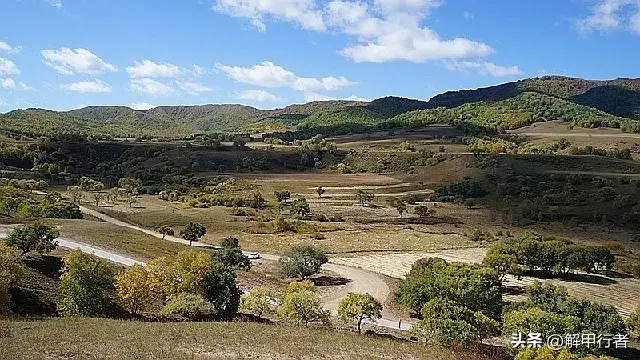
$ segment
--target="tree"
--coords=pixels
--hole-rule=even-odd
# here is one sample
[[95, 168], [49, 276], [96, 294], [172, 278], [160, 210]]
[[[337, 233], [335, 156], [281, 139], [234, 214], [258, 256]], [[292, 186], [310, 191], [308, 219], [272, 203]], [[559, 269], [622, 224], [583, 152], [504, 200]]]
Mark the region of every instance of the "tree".
[[166, 240], [165, 239], [167, 235], [172, 236], [176, 235], [175, 234], [175, 231], [171, 227], [167, 225], [162, 225], [158, 230], [158, 232], [162, 234], [162, 240]]
[[269, 290], [263, 287], [258, 287], [247, 293], [242, 295], [240, 299], [240, 307], [244, 310], [253, 313], [259, 317], [263, 315], [272, 313], [272, 300], [273, 296]]
[[265, 205], [266, 201], [263, 197], [261, 193], [256, 191], [257, 192], [253, 192], [252, 197], [250, 201], [250, 207], [254, 208], [255, 209], [263, 209]]
[[464, 306], [474, 312], [481, 312], [490, 316], [497, 316], [501, 313], [502, 295], [502, 284], [498, 274], [494, 269], [457, 263], [447, 263], [444, 259], [434, 258], [420, 259], [414, 264], [404, 280], [400, 283], [399, 290], [394, 294], [397, 301], [411, 309], [416, 313], [420, 313], [425, 303], [435, 298], [440, 298], [451, 301], [456, 305]]
[[580, 332], [580, 319], [575, 317], [551, 313], [536, 307], [531, 307], [525, 309], [507, 312], [504, 316], [503, 327], [503, 335], [509, 337], [515, 334], [523, 334], [538, 333], [546, 335], [557, 334], [572, 334]]
[[569, 296], [566, 288], [562, 286], [556, 285], [550, 282], [544, 282], [536, 281], [525, 289], [530, 301], [534, 305], [545, 311], [555, 313], [559, 313], [567, 300]]
[[63, 259], [63, 265], [60, 287], [60, 293], [61, 297], [58, 303], [58, 310], [65, 316], [106, 316], [111, 312], [115, 294], [114, 279], [116, 271], [107, 261], [90, 254], [86, 254], [79, 250], [72, 250]]
[[438, 344], [449, 345], [455, 344], [460, 345], [466, 345], [494, 335], [498, 333], [498, 323], [494, 320], [490, 319], [481, 313], [475, 313], [469, 309], [463, 306], [457, 305], [451, 301], [446, 299], [434, 298], [425, 304], [421, 311], [421, 320], [412, 327], [412, 333], [425, 342], [433, 342]]
[[67, 189], [71, 198], [72, 202], [76, 204], [80, 202], [84, 198], [85, 194], [83, 189], [79, 186], [71, 186], [67, 188]]
[[11, 312], [10, 307], [10, 298], [11, 296], [9, 290], [13, 285], [17, 284], [22, 277], [24, 272], [19, 260], [13, 253], [13, 249], [0, 243], [0, 317], [9, 315]]
[[106, 198], [108, 202], [115, 205], [117, 203], [120, 196], [120, 190], [119, 192], [117, 188], [113, 188], [109, 189], [106, 195]]
[[186, 228], [182, 230], [181, 234], [182, 238], [188, 241], [190, 246], [192, 246], [192, 242], [198, 242], [200, 238], [202, 238], [206, 233], [206, 228], [202, 224], [198, 223], [190, 222], [186, 227]]
[[211, 256], [207, 252], [201, 251], [181, 251], [173, 257], [162, 257], [154, 259], [149, 262], [147, 266], [149, 273], [150, 284], [152, 291], [159, 293], [167, 297], [184, 292], [204, 295], [204, 287], [203, 280], [211, 265]]
[[427, 206], [423, 205], [419, 205], [421, 206], [416, 206], [414, 209], [414, 214], [421, 218], [427, 218], [430, 214], [430, 212]]
[[374, 320], [382, 317], [382, 304], [370, 294], [366, 293], [362, 294], [356, 293], [350, 293], [338, 304], [338, 313], [340, 317], [346, 321], [356, 321], [358, 333], [361, 333], [361, 324], [364, 319]]
[[310, 214], [311, 212], [310, 207], [306, 199], [307, 198], [302, 197], [293, 201], [291, 207], [292, 205], [292, 210], [297, 214], [301, 216], [305, 216]]
[[141, 185], [140, 179], [126, 178], [119, 178], [118, 185], [122, 192], [126, 195], [127, 201], [129, 203], [129, 207], [133, 207], [131, 205], [137, 201], [137, 196], [139, 192], [139, 188]]
[[388, 201], [388, 202], [390, 206], [395, 208], [397, 210], [400, 215], [402, 218], [402, 214], [407, 211], [407, 206], [405, 201], [399, 198], [393, 198]]
[[637, 336], [635, 337], [640, 337], [640, 304], [635, 310], [633, 313], [631, 313], [627, 321], [627, 323], [629, 330], [631, 334]]
[[322, 265], [329, 261], [328, 260], [327, 255], [311, 246], [305, 245], [298, 245], [291, 248], [280, 260], [283, 275], [292, 278], [299, 277], [303, 279], [319, 272]]
[[277, 201], [281, 203], [289, 200], [291, 196], [291, 194], [289, 190], [277, 190], [273, 192], [276, 197]]
[[309, 281], [306, 285], [300, 286], [292, 284], [283, 293], [280, 305], [278, 308], [278, 316], [285, 321], [299, 325], [303, 322], [307, 327], [311, 322], [320, 321], [327, 323], [330, 315], [321, 306], [319, 297], [315, 288]]
[[374, 194], [373, 193], [362, 190], [358, 190], [356, 194], [356, 200], [363, 206], [368, 203], [372, 202], [374, 198]]
[[237, 313], [240, 303], [241, 290], [236, 286], [236, 275], [234, 269], [218, 261], [213, 261], [210, 266], [209, 270], [205, 275], [203, 279], [203, 288], [205, 296], [209, 302], [211, 302], [217, 315], [225, 319], [232, 319]]
[[239, 245], [238, 239], [234, 237], [229, 237], [222, 240], [221, 244], [221, 248], [215, 251], [212, 256], [213, 260], [224, 264], [234, 269], [241, 269], [250, 270], [251, 262], [249, 258], [245, 255], [243, 253]]
[[326, 193], [326, 191], [322, 186], [318, 186], [316, 190], [316, 192], [320, 198], [321, 197]]
[[105, 196], [102, 192], [93, 192], [92, 195], [92, 197], [96, 204], [96, 208], [97, 207], [99, 206], [99, 202], [103, 200]]
[[490, 249], [485, 256], [482, 262], [484, 266], [490, 267], [496, 270], [500, 276], [500, 279], [502, 282], [507, 274], [518, 274], [520, 269], [517, 263], [517, 259], [515, 255], [507, 254], [502, 253], [498, 251], [494, 251], [494, 249]]
[[55, 228], [40, 224], [34, 224], [22, 228], [14, 229], [4, 241], [6, 245], [15, 247], [21, 251], [21, 255], [23, 256], [32, 251], [36, 251], [40, 254], [48, 253], [54, 250], [57, 246], [56, 238], [59, 237], [59, 233]]
[[118, 298], [124, 308], [133, 314], [135, 314], [147, 304], [151, 297], [151, 290], [148, 270], [143, 265], [135, 265], [130, 267], [129, 267], [115, 277], [115, 287]]

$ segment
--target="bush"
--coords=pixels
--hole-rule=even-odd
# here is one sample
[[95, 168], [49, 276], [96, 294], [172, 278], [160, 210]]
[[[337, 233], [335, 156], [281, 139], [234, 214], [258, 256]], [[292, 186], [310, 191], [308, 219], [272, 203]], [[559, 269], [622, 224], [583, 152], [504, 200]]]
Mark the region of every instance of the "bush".
[[168, 301], [161, 311], [161, 316], [172, 319], [183, 320], [204, 320], [211, 317], [215, 312], [213, 305], [200, 295], [187, 293], [180, 293], [175, 295], [170, 296]]
[[635, 310], [629, 317], [627, 321], [628, 328], [632, 335], [637, 336], [635, 337], [640, 337], [640, 304]]

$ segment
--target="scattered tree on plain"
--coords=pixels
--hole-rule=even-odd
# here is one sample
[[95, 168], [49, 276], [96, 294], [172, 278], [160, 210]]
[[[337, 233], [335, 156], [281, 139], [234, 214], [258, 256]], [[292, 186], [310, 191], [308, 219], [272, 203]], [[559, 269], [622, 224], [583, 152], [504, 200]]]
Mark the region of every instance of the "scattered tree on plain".
[[421, 218], [425, 218], [429, 217], [430, 213], [430, 212], [427, 206], [425, 205], [419, 205], [421, 206], [416, 206], [414, 209], [414, 214]]
[[292, 210], [297, 214], [301, 216], [306, 216], [310, 214], [311, 210], [306, 198], [302, 197], [293, 201], [291, 205], [292, 206]]
[[176, 235], [175, 234], [175, 231], [171, 227], [167, 225], [162, 225], [158, 230], [158, 232], [162, 234], [162, 240], [166, 240], [165, 239], [167, 235], [172, 236]]
[[382, 304], [370, 294], [366, 293], [363, 294], [359, 293], [349, 293], [339, 304], [338, 309], [338, 313], [341, 318], [346, 321], [355, 321], [357, 326], [358, 333], [361, 333], [361, 324], [364, 319], [374, 320], [382, 318]]
[[301, 284], [294, 283], [290, 284], [288, 288], [283, 293], [280, 305], [278, 308], [278, 316], [285, 321], [299, 325], [303, 323], [307, 326], [312, 322], [320, 322], [327, 323], [329, 320], [329, 313], [322, 308], [316, 288], [309, 282], [305, 282]]
[[322, 186], [318, 186], [316, 190], [316, 192], [320, 198], [326, 193], [326, 191]]
[[291, 248], [280, 260], [282, 268], [282, 274], [287, 277], [294, 278], [306, 278], [319, 272], [322, 265], [328, 261], [327, 255], [311, 246], [305, 245], [299, 245]]
[[286, 202], [290, 199], [291, 195], [290, 191], [288, 190], [277, 190], [275, 191], [274, 192], [274, 196], [275, 194], [277, 200], [279, 203]]
[[206, 233], [206, 228], [202, 224], [198, 223], [190, 222], [186, 227], [186, 228], [182, 230], [181, 235], [183, 239], [188, 240], [191, 247], [193, 242], [198, 242]]
[[373, 193], [362, 190], [358, 190], [356, 194], [356, 199], [360, 205], [365, 206], [363, 205], [369, 204], [373, 201], [374, 197]]

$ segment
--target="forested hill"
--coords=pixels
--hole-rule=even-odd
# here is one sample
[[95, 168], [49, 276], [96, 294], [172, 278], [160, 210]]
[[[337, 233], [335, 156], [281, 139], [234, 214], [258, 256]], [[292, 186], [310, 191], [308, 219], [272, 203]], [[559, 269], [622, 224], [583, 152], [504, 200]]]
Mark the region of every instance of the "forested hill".
[[441, 107], [450, 108], [473, 102], [484, 101], [498, 101], [513, 98], [524, 92], [536, 92], [571, 101], [577, 104], [583, 105], [598, 109], [611, 114], [623, 117], [640, 119], [640, 79], [630, 79], [622, 78], [604, 81], [573, 78], [558, 76], [547, 76], [538, 78], [534, 78], [473, 90], [450, 91], [433, 97], [428, 103], [430, 108]]

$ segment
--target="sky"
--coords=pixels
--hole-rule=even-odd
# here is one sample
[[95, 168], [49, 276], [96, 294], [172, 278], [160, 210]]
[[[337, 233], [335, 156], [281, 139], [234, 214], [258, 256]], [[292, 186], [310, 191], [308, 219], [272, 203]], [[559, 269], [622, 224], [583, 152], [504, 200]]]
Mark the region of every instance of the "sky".
[[122, 105], [140, 109], [163, 105], [188, 105], [218, 103], [239, 103], [266, 109], [317, 100], [340, 99], [369, 100], [390, 95], [428, 100], [435, 95], [449, 90], [470, 89], [526, 78], [553, 74], [592, 79], [610, 79], [618, 77], [640, 77], [640, 0], [257, 0], [0, 0], [0, 112], [32, 107], [66, 110], [92, 105]]

